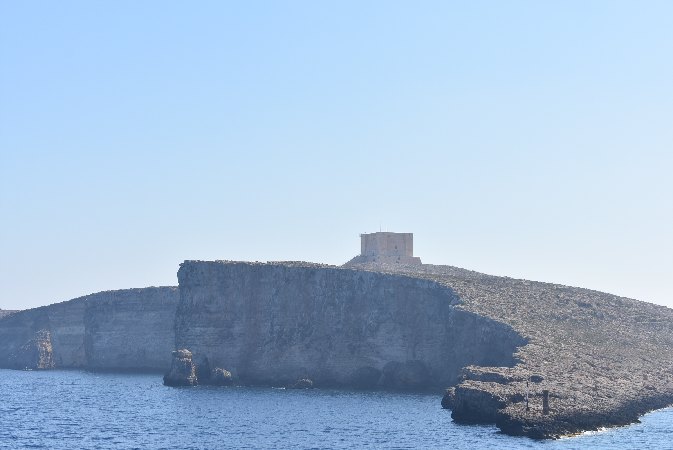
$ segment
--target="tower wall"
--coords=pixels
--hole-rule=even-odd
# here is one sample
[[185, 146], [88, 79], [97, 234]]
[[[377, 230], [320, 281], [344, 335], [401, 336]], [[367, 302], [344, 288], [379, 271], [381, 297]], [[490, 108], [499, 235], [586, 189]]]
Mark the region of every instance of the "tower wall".
[[413, 257], [413, 233], [375, 232], [377, 233], [361, 234], [361, 256], [400, 256]]

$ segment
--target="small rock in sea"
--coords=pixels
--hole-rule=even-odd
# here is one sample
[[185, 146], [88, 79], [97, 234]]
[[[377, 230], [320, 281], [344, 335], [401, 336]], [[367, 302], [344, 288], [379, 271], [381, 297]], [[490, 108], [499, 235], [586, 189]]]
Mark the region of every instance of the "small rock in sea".
[[309, 389], [313, 388], [313, 381], [307, 378], [303, 378], [298, 380], [289, 388], [296, 389]]
[[233, 384], [233, 378], [231, 372], [225, 369], [221, 368], [214, 368], [211, 372], [209, 382], [209, 384], [219, 386], [229, 386]]
[[447, 388], [443, 397], [441, 403], [442, 408], [447, 409], [453, 409], [455, 400], [455, 388], [453, 387], [449, 387], [451, 388]]

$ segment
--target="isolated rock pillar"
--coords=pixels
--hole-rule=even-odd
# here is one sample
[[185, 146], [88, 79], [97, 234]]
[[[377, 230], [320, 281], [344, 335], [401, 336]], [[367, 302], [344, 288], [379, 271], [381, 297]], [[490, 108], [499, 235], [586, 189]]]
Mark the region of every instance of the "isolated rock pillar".
[[164, 385], [171, 386], [193, 386], [197, 384], [196, 368], [192, 360], [192, 353], [186, 349], [181, 349], [172, 352], [173, 359], [171, 369], [164, 377]]

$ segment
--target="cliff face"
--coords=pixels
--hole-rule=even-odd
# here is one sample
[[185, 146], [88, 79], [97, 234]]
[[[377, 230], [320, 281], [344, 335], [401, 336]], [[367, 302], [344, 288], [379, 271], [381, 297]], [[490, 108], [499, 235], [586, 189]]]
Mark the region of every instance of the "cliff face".
[[13, 314], [13, 313], [17, 311], [11, 310], [4, 310], [0, 309], [0, 318], [2, 318], [9, 315]]
[[174, 339], [173, 327], [175, 308], [180, 297], [176, 287], [162, 287], [103, 292], [48, 306], [17, 312], [0, 319], [0, 368], [36, 369], [43, 368], [109, 368], [166, 370], [170, 365], [170, 355]]
[[337, 385], [364, 387], [421, 388], [438, 387], [456, 383], [462, 367], [469, 364], [507, 366], [515, 365], [513, 354], [526, 341], [508, 326], [457, 308], [460, 300], [454, 291], [433, 281], [301, 263], [271, 263], [267, 264], [187, 261], [181, 265], [178, 275], [181, 297], [176, 316], [176, 347], [190, 349], [198, 366], [207, 359], [209, 365], [227, 368], [236, 378], [249, 383], [286, 384], [308, 377], [318, 386]]
[[[0, 319], [0, 368], [20, 368], [83, 367], [85, 363], [83, 340], [84, 334], [84, 326], [83, 322], [85, 305], [85, 301], [81, 298], [70, 301], [28, 310], [20, 311]], [[43, 347], [47, 346], [45, 337], [47, 335], [51, 354], [49, 367], [43, 367], [43, 363], [33, 357], [32, 346], [30, 342], [44, 341]]]
[[146, 369], [165, 370], [171, 366], [171, 355], [175, 338], [173, 324], [179, 296], [178, 289], [173, 287], [122, 290], [110, 292], [105, 296], [87, 303], [84, 319], [85, 330], [84, 339], [87, 367], [93, 369]]

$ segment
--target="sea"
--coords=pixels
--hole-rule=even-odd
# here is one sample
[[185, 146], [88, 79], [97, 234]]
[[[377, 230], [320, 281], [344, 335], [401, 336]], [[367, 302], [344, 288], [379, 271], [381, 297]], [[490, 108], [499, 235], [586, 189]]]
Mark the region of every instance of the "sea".
[[0, 448], [87, 449], [329, 449], [333, 448], [458, 449], [673, 449], [673, 407], [646, 414], [639, 424], [599, 431], [553, 441], [539, 441], [500, 434], [495, 426], [466, 426], [453, 423], [449, 411], [441, 408], [439, 395], [318, 389], [298, 390], [268, 387], [195, 387], [173, 388], [164, 386], [159, 374], [116, 374], [79, 371], [22, 371], [0, 370]]

